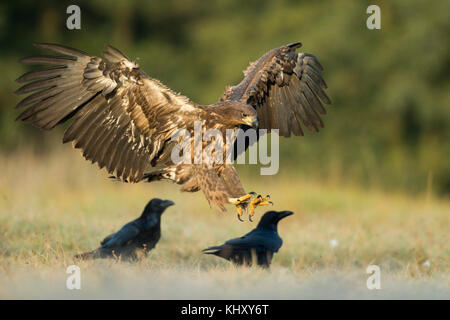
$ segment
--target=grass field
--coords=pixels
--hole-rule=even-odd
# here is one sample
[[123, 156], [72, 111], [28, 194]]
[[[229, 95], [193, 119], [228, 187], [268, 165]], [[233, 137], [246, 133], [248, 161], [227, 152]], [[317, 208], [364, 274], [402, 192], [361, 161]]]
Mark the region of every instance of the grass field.
[[[220, 258], [201, 255], [201, 249], [247, 233], [256, 223], [237, 221], [232, 206], [224, 213], [209, 206], [201, 193], [189, 194], [181, 193], [178, 186], [165, 182], [132, 185], [119, 183], [107, 179], [108, 174], [86, 161], [68, 146], [62, 146], [49, 156], [40, 156], [28, 151], [0, 156], [2, 171], [0, 178], [0, 298], [149, 298], [153, 299], [228, 298], [250, 299], [349, 298], [450, 298], [450, 202], [434, 198], [432, 194], [414, 196], [398, 193], [387, 194], [380, 190], [363, 190], [359, 187], [335, 182], [306, 180], [282, 167], [278, 176], [259, 176], [257, 168], [241, 177], [247, 190], [271, 194], [275, 210], [292, 210], [296, 214], [280, 222], [279, 232], [285, 243], [275, 258], [270, 271], [253, 268], [236, 268]], [[96, 247], [101, 239], [137, 216], [151, 197], [171, 199], [177, 203], [163, 215], [161, 240], [145, 261], [136, 264], [122, 263], [107, 260], [79, 262], [82, 278], [82, 290], [66, 290], [66, 266], [73, 264], [72, 255]], [[381, 267], [381, 290], [367, 290], [366, 285], [366, 267], [372, 263]], [[258, 208], [258, 219], [266, 208]], [[337, 246], [329, 245], [333, 239]]]

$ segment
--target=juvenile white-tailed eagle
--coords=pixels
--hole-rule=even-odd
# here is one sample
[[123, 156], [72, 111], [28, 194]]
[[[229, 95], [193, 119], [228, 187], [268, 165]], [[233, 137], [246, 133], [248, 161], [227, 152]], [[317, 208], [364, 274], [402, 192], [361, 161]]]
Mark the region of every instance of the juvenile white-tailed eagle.
[[25, 64], [54, 66], [28, 72], [17, 79], [19, 83], [28, 82], [15, 92], [19, 94], [32, 93], [18, 103], [17, 107], [27, 107], [17, 118], [47, 130], [70, 119], [75, 119], [64, 134], [63, 143], [72, 141], [74, 147], [81, 149], [83, 156], [122, 180], [133, 182], [167, 179], [183, 185], [182, 191], [203, 191], [209, 203], [214, 203], [224, 211], [224, 204], [230, 203], [236, 205], [239, 220], [245, 209], [250, 206], [249, 219], [253, 215], [255, 206], [269, 204], [268, 199], [246, 193], [232, 164], [195, 164], [173, 163], [170, 155], [175, 143], [170, 139], [178, 129], [185, 129], [192, 134], [195, 121], [201, 121], [204, 129], [216, 128], [225, 136], [227, 129], [243, 128], [278, 129], [281, 136], [303, 135], [301, 124], [315, 132], [324, 126], [319, 114], [326, 113], [322, 103], [331, 104], [324, 90], [327, 86], [321, 75], [322, 67], [313, 55], [295, 52], [301, 43], [294, 43], [271, 50], [249, 66], [244, 72], [244, 78], [238, 85], [228, 87], [218, 103], [206, 106], [195, 104], [186, 97], [176, 93], [148, 75], [116, 48], [107, 46], [102, 58], [60, 45], [52, 44], [35, 44], [38, 48], [50, 50], [63, 55], [27, 57], [20, 61]]

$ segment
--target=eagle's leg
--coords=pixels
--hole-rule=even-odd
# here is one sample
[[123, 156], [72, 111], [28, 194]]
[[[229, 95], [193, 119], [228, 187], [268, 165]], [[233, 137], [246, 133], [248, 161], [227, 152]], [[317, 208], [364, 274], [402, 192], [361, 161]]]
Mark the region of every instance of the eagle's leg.
[[247, 207], [245, 205], [245, 209], [243, 204], [238, 204], [236, 205], [237, 211], [237, 216], [238, 220], [241, 220], [239, 221], [243, 222], [245, 221], [241, 218], [243, 214], [244, 210], [246, 210]]
[[273, 205], [273, 202], [268, 199], [270, 199], [270, 195], [263, 197], [259, 195], [253, 199], [250, 198], [256, 194], [255, 192], [251, 192], [241, 197], [237, 198], [230, 199], [230, 202], [236, 206], [237, 210], [237, 216], [240, 221], [243, 221], [242, 218], [244, 211], [248, 212], [248, 207], [250, 207], [249, 215], [249, 221], [253, 222], [253, 215], [254, 217], [256, 207], [260, 206], [269, 205], [269, 204]]
[[250, 200], [252, 196], [256, 196], [256, 193], [255, 192], [251, 192], [247, 194], [236, 199], [235, 201], [237, 201], [239, 203], [246, 203]]
[[230, 199], [230, 202], [236, 206], [237, 212], [237, 219], [243, 222], [244, 221], [242, 218], [243, 213], [248, 211], [248, 204], [251, 199], [252, 195], [253, 196], [257, 194], [255, 192], [251, 192], [247, 194], [238, 198], [234, 198]]
[[263, 197], [260, 195], [259, 194], [256, 198], [251, 201], [250, 202], [250, 206], [249, 219], [252, 223], [253, 219], [251, 218], [254, 216], [255, 210], [256, 207], [259, 206], [269, 205], [269, 204], [273, 205], [273, 202], [270, 201], [270, 195], [265, 196], [267, 197]]

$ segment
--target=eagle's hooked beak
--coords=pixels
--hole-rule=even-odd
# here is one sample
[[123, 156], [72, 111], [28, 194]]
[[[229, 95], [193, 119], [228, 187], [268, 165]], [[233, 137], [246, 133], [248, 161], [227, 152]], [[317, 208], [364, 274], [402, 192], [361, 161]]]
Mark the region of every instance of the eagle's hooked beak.
[[256, 116], [245, 116], [247, 117], [243, 118], [243, 123], [256, 129], [258, 126], [258, 120]]

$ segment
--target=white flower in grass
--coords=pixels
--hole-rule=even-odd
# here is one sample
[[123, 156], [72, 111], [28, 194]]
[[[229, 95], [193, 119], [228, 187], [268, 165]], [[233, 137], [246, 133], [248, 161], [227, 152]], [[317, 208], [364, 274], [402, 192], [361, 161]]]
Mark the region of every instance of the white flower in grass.
[[427, 260], [423, 263], [423, 266], [428, 267], [426, 268], [430, 267], [430, 262], [431, 261]]
[[331, 239], [333, 240], [330, 240], [330, 246], [331, 248], [335, 248], [339, 245], [339, 241], [335, 239]]

